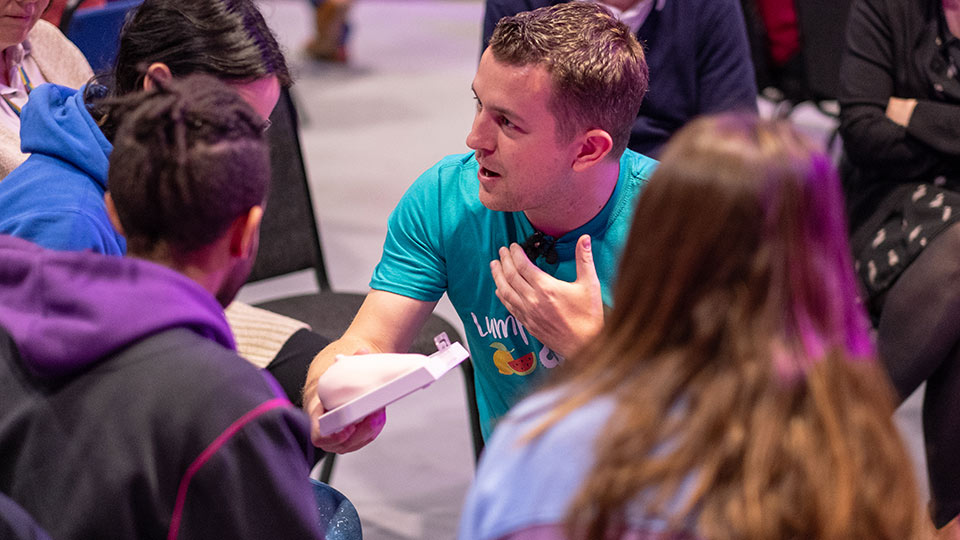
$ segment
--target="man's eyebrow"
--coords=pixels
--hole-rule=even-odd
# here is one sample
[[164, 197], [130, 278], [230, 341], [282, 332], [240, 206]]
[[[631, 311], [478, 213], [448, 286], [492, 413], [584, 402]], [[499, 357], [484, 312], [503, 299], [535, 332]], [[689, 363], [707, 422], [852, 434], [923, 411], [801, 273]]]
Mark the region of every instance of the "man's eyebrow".
[[[523, 124], [525, 121], [524, 117], [518, 113], [510, 109], [484, 103], [483, 104], [484, 109], [490, 109], [499, 114], [510, 118], [510, 119]], [[471, 90], [473, 93], [475, 98], [482, 103], [472, 84], [471, 85]]]

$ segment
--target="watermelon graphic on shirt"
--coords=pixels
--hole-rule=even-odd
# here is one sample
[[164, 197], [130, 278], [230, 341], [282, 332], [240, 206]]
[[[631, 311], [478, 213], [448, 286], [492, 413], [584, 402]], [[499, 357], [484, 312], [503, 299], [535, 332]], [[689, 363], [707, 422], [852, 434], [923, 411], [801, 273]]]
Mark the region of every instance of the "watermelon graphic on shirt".
[[536, 358], [535, 353], [531, 352], [508, 363], [508, 366], [519, 375], [527, 375], [533, 372], [536, 367]]

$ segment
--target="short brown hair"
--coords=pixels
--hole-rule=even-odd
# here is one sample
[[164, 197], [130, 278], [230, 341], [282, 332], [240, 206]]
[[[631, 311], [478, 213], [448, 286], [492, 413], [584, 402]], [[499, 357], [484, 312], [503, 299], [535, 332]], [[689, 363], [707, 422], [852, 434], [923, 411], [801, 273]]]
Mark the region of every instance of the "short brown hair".
[[570, 2], [517, 14], [500, 20], [489, 42], [489, 47], [497, 61], [520, 66], [534, 64], [543, 65], [551, 75], [553, 90], [550, 107], [557, 121], [558, 139], [570, 140], [583, 130], [599, 128], [609, 133], [613, 140], [612, 156], [619, 157], [627, 146], [631, 130], [648, 87], [648, 69], [642, 48], [629, 28], [603, 7], [591, 2]]
[[162, 81], [154, 78], [155, 90], [134, 93], [108, 102], [110, 113], [119, 123], [110, 160], [108, 186], [127, 239], [129, 253], [148, 254], [161, 246], [184, 253], [190, 253], [208, 245], [221, 236], [235, 219], [264, 201], [270, 179], [269, 154], [263, 133], [264, 121], [232, 88], [208, 75], [192, 75], [179, 80]]

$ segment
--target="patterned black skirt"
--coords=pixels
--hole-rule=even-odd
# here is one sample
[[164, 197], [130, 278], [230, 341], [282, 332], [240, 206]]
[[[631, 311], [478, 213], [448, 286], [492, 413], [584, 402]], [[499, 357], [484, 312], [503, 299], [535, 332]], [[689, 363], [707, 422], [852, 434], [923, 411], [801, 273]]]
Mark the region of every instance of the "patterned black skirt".
[[960, 219], [960, 193], [943, 187], [940, 182], [907, 184], [899, 187], [886, 196], [873, 214], [855, 231], [851, 240], [856, 271], [865, 296], [865, 304], [875, 325], [878, 320], [883, 298], [886, 292], [929, 243], [941, 232]]

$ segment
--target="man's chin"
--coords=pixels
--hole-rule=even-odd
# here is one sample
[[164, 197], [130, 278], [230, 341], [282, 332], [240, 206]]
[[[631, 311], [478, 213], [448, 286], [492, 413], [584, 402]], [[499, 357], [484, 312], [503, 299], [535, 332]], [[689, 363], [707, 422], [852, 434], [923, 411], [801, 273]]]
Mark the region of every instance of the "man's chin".
[[520, 210], [512, 200], [505, 200], [487, 191], [481, 186], [479, 190], [479, 199], [482, 205], [492, 211], [511, 212]]

